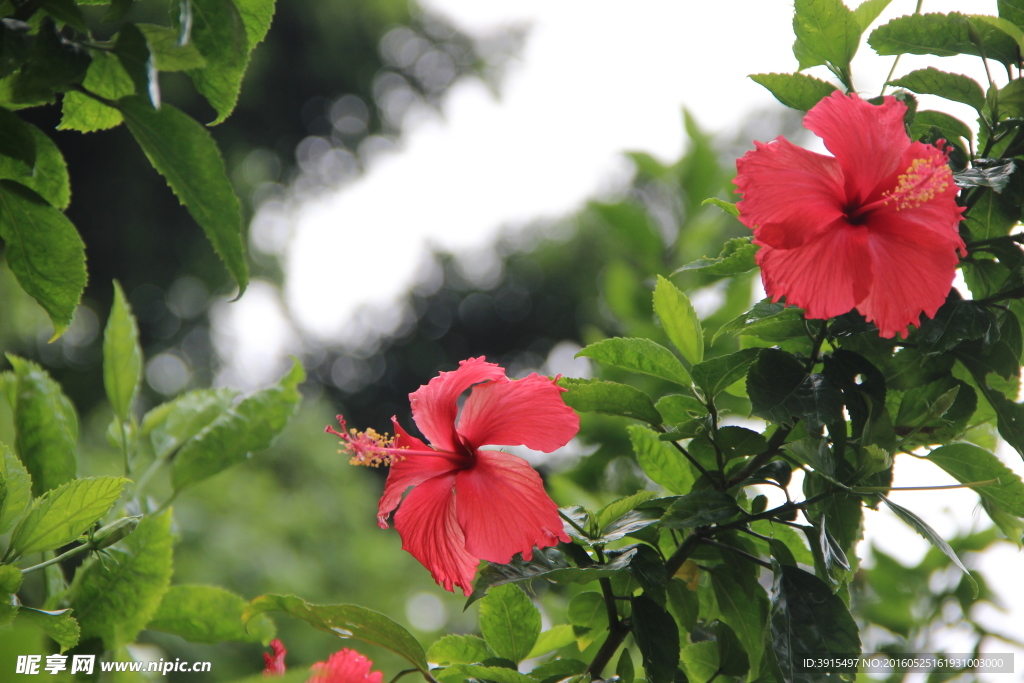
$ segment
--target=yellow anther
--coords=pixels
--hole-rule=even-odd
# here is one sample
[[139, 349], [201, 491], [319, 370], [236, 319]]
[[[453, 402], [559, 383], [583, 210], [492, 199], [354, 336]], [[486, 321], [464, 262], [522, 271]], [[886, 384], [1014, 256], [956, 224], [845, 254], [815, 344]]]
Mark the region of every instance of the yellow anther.
[[914, 159], [908, 169], [898, 177], [897, 184], [893, 190], [883, 193], [886, 198], [885, 202], [895, 201], [897, 210], [915, 208], [933, 199], [938, 194], [944, 192], [949, 186], [953, 176], [944, 161], [925, 157]]

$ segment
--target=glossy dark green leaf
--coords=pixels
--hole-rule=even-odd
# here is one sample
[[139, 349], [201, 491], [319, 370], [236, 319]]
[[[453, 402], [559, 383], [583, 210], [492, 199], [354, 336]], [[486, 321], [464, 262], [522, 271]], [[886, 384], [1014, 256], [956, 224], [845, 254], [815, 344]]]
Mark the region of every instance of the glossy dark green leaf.
[[[78, 91], [72, 91], [65, 94], [62, 101], [62, 118], [58, 128], [77, 130], [81, 132], [93, 132], [118, 126], [123, 120], [120, 111]], [[113, 53], [97, 51], [90, 64], [83, 82], [83, 87], [106, 100], [114, 101], [132, 94], [136, 88], [132, 79], [118, 58]]]
[[1001, 193], [1006, 187], [1016, 168], [1015, 160], [1009, 159], [992, 160], [974, 159], [974, 167], [954, 174], [954, 180], [958, 187], [965, 189], [976, 187], [991, 187], [995, 193]]
[[968, 142], [972, 140], [973, 136], [971, 129], [961, 121], [943, 112], [929, 110], [917, 111], [911, 127], [911, 137], [916, 140], [921, 138], [933, 127], [939, 129], [942, 136], [949, 140], [954, 140], [961, 138]]
[[37, 497], [73, 479], [76, 473], [77, 465], [75, 452], [78, 432], [78, 423], [74, 408], [59, 386], [35, 363], [8, 354], [7, 358], [14, 367], [14, 381], [11, 391], [16, 400], [12, 406], [16, 433], [15, 450], [31, 477], [33, 495]]
[[745, 376], [749, 367], [754, 363], [758, 356], [760, 349], [752, 348], [742, 350], [729, 354], [712, 358], [696, 365], [691, 368], [691, 376], [694, 382], [709, 399], [722, 391]]
[[65, 216], [34, 191], [12, 180], [0, 180], [0, 237], [4, 239], [7, 262], [22, 288], [45, 309], [55, 328], [55, 337], [60, 335], [70, 323], [75, 309], [79, 302], [87, 280], [84, 245], [74, 226]]
[[676, 270], [673, 274], [686, 271], [697, 271], [703, 274], [722, 277], [737, 275], [750, 271], [757, 266], [755, 256], [759, 247], [751, 243], [751, 237], [731, 238], [725, 245], [718, 258], [705, 257], [687, 264]]
[[0, 106], [0, 154], [24, 163], [30, 173], [33, 169], [36, 161], [36, 142], [32, 131], [33, 127], [26, 123], [16, 114]]
[[624, 648], [621, 653], [616, 666], [615, 672], [621, 683], [634, 683], [635, 677], [634, 665], [628, 648]]
[[245, 460], [250, 452], [266, 449], [282, 431], [295, 411], [301, 398], [297, 385], [306, 378], [302, 367], [296, 360], [290, 372], [274, 386], [255, 393], [221, 414], [181, 447], [174, 459], [171, 478], [174, 488], [178, 490], [207, 478]]
[[770, 348], [761, 350], [747, 377], [747, 393], [750, 399], [753, 415], [778, 423], [792, 424], [794, 416], [806, 420], [810, 428], [820, 429], [823, 425], [831, 424], [841, 419], [842, 397], [838, 389], [822, 374], [807, 374], [802, 363], [787, 352]]
[[64, 23], [82, 33], [88, 33], [88, 28], [83, 13], [74, 0], [43, 0], [42, 5], [42, 10], [56, 21]]
[[176, 635], [190, 642], [201, 643], [239, 642], [268, 644], [275, 634], [274, 622], [265, 615], [258, 616], [243, 626], [242, 615], [248, 604], [242, 597], [218, 586], [185, 584], [171, 586], [146, 628]]
[[537, 608], [520, 588], [513, 584], [492, 587], [481, 601], [479, 615], [479, 627], [486, 643], [497, 655], [517, 663], [525, 659], [532, 649], [541, 630], [541, 617]]
[[803, 337], [807, 334], [802, 309], [779, 303], [773, 303], [767, 298], [755, 304], [751, 309], [722, 326], [714, 336], [713, 343], [722, 335], [754, 336], [768, 342], [780, 342], [789, 339]]
[[155, 60], [156, 68], [162, 72], [170, 72], [203, 69], [206, 65], [206, 61], [193, 42], [179, 44], [179, 31], [170, 27], [153, 24], [141, 23], [136, 25], [145, 37], [151, 53]]
[[665, 562], [659, 553], [652, 546], [638, 543], [635, 547], [636, 552], [630, 563], [629, 571], [643, 590], [645, 595], [662, 608], [666, 605], [668, 583], [670, 579], [666, 569]]
[[1009, 399], [999, 391], [985, 386], [983, 392], [986, 399], [991, 405], [997, 416], [997, 424], [999, 435], [1009, 444], [1024, 458], [1024, 406]]
[[[986, 57], [1010, 65], [1016, 62], [1018, 52], [1016, 40], [1004, 31], [976, 16], [969, 16], [956, 12], [946, 14], [933, 13], [908, 15], [896, 18], [874, 30], [867, 41], [879, 55], [918, 54], [930, 54], [938, 56], [950, 56], [961, 54], [980, 56], [983, 49]], [[981, 41], [979, 46], [972, 38], [972, 32]]]
[[992, 191], [985, 191], [970, 209], [965, 214], [965, 222], [974, 240], [987, 240], [1007, 235], [1019, 218], [1018, 209], [1008, 197]]
[[898, 505], [881, 494], [876, 495], [902, 520], [923, 537], [944, 553], [949, 559], [961, 569], [973, 588], [975, 598], [978, 594], [978, 584], [948, 543], [918, 516], [909, 510]]
[[762, 73], [749, 76], [752, 80], [768, 89], [782, 104], [797, 110], [806, 111], [812, 108], [822, 99], [828, 96], [837, 89], [834, 85], [809, 75], [801, 73]]
[[83, 639], [94, 637], [102, 638], [106, 648], [115, 649], [133, 641], [157, 611], [164, 595], [169, 587], [172, 570], [172, 552], [171, 513], [169, 510], [155, 516], [146, 516], [140, 523], [136, 531], [122, 541], [118, 549], [106, 549], [110, 556], [104, 565], [95, 559], [77, 571], [71, 590], [71, 605], [81, 627]]
[[967, 76], [941, 71], [932, 67], [913, 71], [899, 78], [890, 81], [889, 85], [905, 88], [919, 94], [933, 94], [955, 102], [959, 102], [972, 107], [980, 113], [985, 103], [985, 93], [977, 82]]
[[690, 377], [685, 368], [672, 352], [656, 343], [647, 339], [637, 338], [611, 338], [588, 345], [576, 355], [590, 358], [604, 364], [646, 374], [687, 386], [690, 384]]
[[136, 96], [119, 99], [118, 105], [129, 129], [152, 164], [165, 178], [174, 192], [206, 234], [238, 285], [241, 295], [249, 282], [242, 234], [240, 206], [227, 175], [224, 162], [213, 138], [200, 124], [170, 105], [164, 105], [157, 112], [143, 99]]
[[[841, 490], [831, 492], [828, 496], [808, 507], [808, 518], [820, 528], [820, 519], [824, 516], [828, 531], [846, 556], [855, 555], [854, 550], [863, 535], [863, 517], [862, 502], [859, 496]], [[825, 478], [817, 474], [808, 474], [804, 481], [804, 492], [807, 497], [812, 497], [837, 488]], [[817, 541], [816, 537], [808, 540]]]
[[827, 516], [818, 517], [817, 523], [819, 527], [819, 545], [826, 570], [831, 576], [836, 570], [851, 571], [851, 566], [842, 547], [829, 531], [827, 527]]
[[678, 498], [666, 512], [662, 520], [662, 526], [666, 528], [677, 528], [682, 529], [708, 525], [728, 520], [736, 516], [742, 511], [732, 497], [719, 491], [710, 489], [704, 489], [691, 492]]
[[645, 595], [632, 598], [633, 613], [632, 632], [642, 656], [647, 679], [651, 683], [673, 683], [679, 663], [680, 655], [680, 643], [678, 629], [675, 621], [664, 608]]
[[661, 519], [661, 513], [654, 509], [636, 509], [628, 512], [609, 523], [601, 531], [599, 539], [595, 539], [596, 542], [609, 543], [635, 533], [656, 523]]
[[105, 515], [118, 499], [127, 480], [119, 477], [98, 477], [92, 478], [75, 479], [47, 492], [34, 500], [28, 512], [14, 530], [10, 543], [13, 554], [20, 556], [56, 549], [73, 541]]
[[188, 440], [192, 438], [229, 408], [234, 402], [238, 394], [233, 390], [226, 388], [188, 391], [172, 401], [159, 405], [146, 414], [142, 422], [140, 435], [150, 437], [156, 456], [160, 458], [167, 457]]
[[134, 92], [145, 98], [153, 108], [159, 109], [161, 100], [156, 64], [145, 36], [138, 27], [130, 23], [124, 23], [116, 36], [113, 52], [117, 57], [134, 84]]
[[66, 209], [70, 201], [70, 183], [66, 164], [58, 147], [48, 136], [35, 126], [29, 125], [35, 146], [35, 167], [31, 169], [20, 162], [13, 159], [0, 156], [0, 179], [7, 179], [15, 181], [33, 190], [54, 207], [61, 210]]
[[114, 300], [104, 333], [103, 348], [103, 373], [106, 392], [116, 417], [123, 423], [127, 420], [141, 380], [142, 368], [142, 353], [138, 338], [138, 327], [119, 283], [114, 281]]
[[680, 452], [669, 444], [659, 440], [657, 433], [638, 425], [631, 425], [627, 429], [639, 465], [646, 475], [671, 493], [683, 494], [689, 492], [695, 480], [695, 475], [691, 466]]
[[[546, 683], [573, 683], [577, 677], [586, 672], [588, 664], [579, 660], [566, 658], [558, 658], [537, 666], [529, 674], [532, 679]], [[587, 675], [584, 680], [588, 682], [592, 679]]]
[[109, 23], [116, 23], [125, 17], [132, 7], [134, 0], [111, 0], [108, 8], [103, 17], [103, 21]]
[[557, 381], [558, 386], [568, 390], [561, 396], [567, 405], [580, 412], [595, 412], [632, 418], [657, 426], [663, 422], [661, 417], [647, 394], [631, 386], [606, 381], [569, 378], [562, 378]]
[[51, 639], [58, 644], [60, 653], [62, 653], [78, 644], [80, 637], [80, 627], [73, 615], [73, 610], [69, 609], [56, 610], [50, 611], [21, 606], [18, 611], [17, 621], [19, 625], [29, 623], [43, 631]]
[[860, 656], [861, 648], [858, 627], [842, 599], [832, 593], [828, 586], [810, 573], [793, 566], [776, 565], [770, 622], [773, 648], [786, 683], [810, 683], [824, 680], [819, 672], [802, 670], [799, 659], [809, 654], [821, 657]]
[[383, 614], [359, 606], [342, 604], [326, 605], [312, 604], [294, 596], [268, 594], [255, 598], [249, 605], [242, 617], [243, 623], [247, 623], [256, 616], [272, 611], [281, 611], [292, 617], [305, 621], [317, 629], [342, 638], [353, 638], [385, 648], [410, 662], [420, 671], [426, 673], [428, 669], [426, 655], [421, 645], [406, 629]]
[[0, 443], [0, 474], [3, 481], [3, 496], [0, 502], [0, 535], [4, 534], [13, 527], [29, 507], [32, 495], [32, 482], [29, 473], [15, 455], [4, 444]]
[[974, 491], [1008, 513], [1020, 517], [1024, 517], [1024, 483], [1018, 475], [1007, 467], [991, 452], [969, 443], [956, 443], [939, 447], [928, 454], [928, 459], [936, 464], [961, 483], [968, 483], [998, 479], [998, 484], [975, 487]]
[[488, 648], [484, 640], [478, 636], [468, 635], [445, 635], [427, 649], [426, 658], [428, 662], [444, 666], [461, 663], [469, 664], [481, 662], [495, 655]]
[[90, 56], [85, 49], [69, 41], [64, 41], [57, 31], [52, 19], [44, 18], [40, 25], [36, 38], [29, 53], [26, 63], [14, 77], [13, 85], [13, 97], [15, 101], [27, 103], [47, 102], [52, 101], [54, 92], [61, 92], [68, 89], [72, 84], [81, 82], [84, 77], [90, 61]]
[[654, 310], [668, 337], [685, 358], [692, 364], [700, 363], [704, 356], [704, 338], [701, 323], [688, 297], [667, 279], [659, 275], [653, 298]]
[[597, 525], [602, 528], [619, 519], [624, 515], [633, 510], [643, 503], [657, 497], [657, 492], [646, 490], [641, 490], [635, 494], [621, 498], [608, 504], [598, 511], [596, 518]]
[[28, 23], [7, 16], [0, 24], [0, 78], [5, 78], [17, 70], [27, 58], [32, 44], [29, 35], [32, 28]]

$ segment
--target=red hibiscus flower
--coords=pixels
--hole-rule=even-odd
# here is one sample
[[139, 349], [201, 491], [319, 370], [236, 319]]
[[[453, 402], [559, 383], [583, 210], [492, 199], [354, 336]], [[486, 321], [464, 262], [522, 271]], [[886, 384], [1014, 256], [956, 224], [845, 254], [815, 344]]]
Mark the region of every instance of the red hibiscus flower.
[[[371, 431], [347, 431], [340, 415], [342, 431], [326, 430], [342, 437], [354, 464], [392, 464], [378, 511], [378, 524], [386, 529], [388, 516], [402, 503], [393, 520], [406, 549], [428, 569], [438, 584], [451, 591], [456, 584], [468, 595], [479, 560], [505, 564], [518, 552], [529, 561], [534, 547], [546, 547], [568, 540], [555, 504], [546, 493], [538, 473], [523, 459], [507, 453], [483, 449], [486, 445], [523, 446], [549, 453], [566, 444], [579, 430], [579, 418], [560, 398], [562, 390], [552, 379], [534, 374], [519, 380], [509, 380], [502, 368], [481, 358], [462, 361], [456, 371], [444, 372], [410, 395], [413, 419], [430, 444], [406, 433], [394, 418], [395, 439], [388, 439]], [[462, 393], [473, 387], [460, 412], [457, 402]], [[402, 501], [404, 491], [414, 488]]]
[[[382, 683], [382, 672], [370, 672], [372, 662], [363, 655], [353, 650], [345, 648], [331, 655], [326, 662], [317, 662], [310, 669], [312, 675], [307, 679], [307, 683]], [[283, 675], [286, 671], [284, 660], [287, 651], [280, 640], [274, 639], [270, 644], [274, 654], [264, 653], [265, 666], [264, 676]]]
[[944, 150], [908, 139], [903, 120], [906, 106], [889, 95], [879, 107], [837, 91], [814, 106], [803, 119], [806, 127], [822, 138], [832, 157], [798, 148], [782, 137], [757, 147], [737, 161], [740, 221], [753, 230], [765, 289], [774, 302], [785, 296], [786, 303], [803, 308], [809, 318], [827, 319], [855, 309], [877, 326], [882, 337], [906, 336], [908, 325], [919, 325], [921, 312], [932, 318], [948, 296], [958, 262], [957, 250], [966, 255], [965, 245], [957, 233], [962, 210], [955, 202], [957, 192]]

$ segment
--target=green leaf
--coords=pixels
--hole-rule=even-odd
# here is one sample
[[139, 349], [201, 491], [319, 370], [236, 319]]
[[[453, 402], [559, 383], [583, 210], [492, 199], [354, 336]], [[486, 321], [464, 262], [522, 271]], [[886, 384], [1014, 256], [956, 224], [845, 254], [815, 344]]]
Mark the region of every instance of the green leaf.
[[192, 40], [206, 61], [206, 67], [188, 72], [196, 88], [217, 112], [217, 117], [210, 125], [219, 124], [229, 116], [236, 104], [249, 55], [250, 47], [243, 19], [236, 4], [230, 0], [191, 0], [193, 22], [191, 33]]
[[[179, 43], [179, 31], [171, 27], [141, 23], [136, 25], [144, 35], [158, 70], [162, 72], [171, 72], [201, 69], [206, 66], [206, 61], [193, 42]], [[131, 93], [129, 91], [110, 99], [115, 99]]]
[[64, 23], [82, 33], [88, 33], [88, 28], [83, 13], [74, 0], [43, 0], [42, 7], [43, 11], [57, 21]]
[[970, 443], [956, 443], [938, 448], [928, 454], [928, 459], [936, 464], [961, 483], [967, 483], [999, 479], [999, 484], [974, 487], [974, 491], [1008, 513], [1020, 517], [1024, 517], [1024, 483], [1018, 475], [1007, 467], [994, 455], [988, 451]]
[[243, 623], [247, 623], [256, 616], [271, 611], [281, 611], [293, 617], [305, 621], [317, 629], [344, 638], [353, 638], [382, 647], [407, 660], [423, 673], [428, 671], [426, 655], [421, 645], [407, 630], [383, 614], [355, 605], [336, 604], [332, 605], [319, 605], [308, 603], [294, 596], [268, 594], [256, 598], [251, 602], [242, 617]]
[[[981, 56], [983, 50], [986, 57], [1010, 65], [1016, 63], [1018, 46], [1015, 39], [1004, 31], [979, 17], [954, 12], [947, 14], [932, 13], [908, 15], [896, 18], [874, 30], [868, 40], [870, 46], [880, 55], [919, 54], [930, 54], [938, 56], [950, 56], [961, 54]], [[980, 45], [972, 39], [972, 33], [979, 39]]]
[[65, 216], [34, 191], [19, 183], [8, 180], [0, 180], [0, 237], [4, 239], [7, 262], [22, 288], [46, 310], [55, 328], [55, 337], [59, 336], [69, 325], [86, 283], [86, 276], [84, 245], [75, 228]]
[[802, 363], [789, 353], [776, 349], [767, 348], [761, 350], [747, 377], [747, 392], [751, 402], [752, 414], [777, 423], [792, 424], [793, 416], [804, 419], [813, 430], [842, 419], [842, 396], [840, 391], [821, 373], [807, 374]]
[[54, 93], [66, 90], [73, 84], [82, 81], [90, 61], [89, 53], [74, 42], [62, 40], [51, 18], [44, 18], [40, 23], [38, 32], [30, 50], [27, 60], [19, 72], [13, 75], [12, 91], [12, 99], [18, 102], [32, 104], [52, 101]]
[[242, 18], [248, 40], [249, 51], [253, 50], [264, 38], [271, 24], [275, 9], [275, 0], [236, 0], [236, 4]]
[[666, 424], [675, 425], [683, 424], [700, 417], [708, 415], [707, 407], [694, 397], [683, 395], [669, 395], [660, 399], [655, 406]]
[[932, 67], [913, 71], [887, 84], [904, 88], [919, 94], [934, 94], [949, 100], [966, 104], [980, 113], [985, 103], [985, 93], [977, 82], [967, 76], [940, 71]]
[[738, 275], [749, 271], [758, 266], [754, 257], [760, 247], [751, 243], [751, 237], [731, 238], [725, 245], [718, 258], [705, 257], [684, 265], [672, 273], [673, 275], [686, 271], [697, 271], [703, 274], [724, 277]]
[[589, 345], [576, 354], [576, 357], [585, 356], [604, 364], [654, 376], [688, 386], [690, 382], [690, 377], [682, 363], [667, 349], [648, 339], [634, 338], [611, 338]]
[[739, 217], [739, 211], [735, 203], [728, 202], [717, 198], [712, 197], [706, 199], [701, 202], [701, 206], [710, 205], [716, 206], [724, 211], [728, 214], [734, 217]]
[[653, 298], [654, 310], [666, 333], [673, 344], [691, 364], [701, 363], [704, 356], [704, 338], [700, 321], [688, 297], [667, 279], [659, 275]]
[[122, 541], [119, 549], [107, 549], [110, 557], [104, 564], [95, 559], [76, 573], [71, 589], [71, 605], [80, 623], [83, 639], [101, 637], [107, 649], [115, 649], [133, 641], [157, 611], [169, 586], [172, 570], [171, 510], [143, 518], [135, 532]]
[[991, 187], [995, 193], [1001, 193], [1008, 185], [1016, 169], [1016, 162], [1011, 159], [1000, 159], [996, 160], [984, 159], [973, 159], [973, 167], [953, 174], [954, 180], [957, 186], [963, 189], [978, 187]]
[[897, 516], [923, 537], [944, 553], [947, 557], [963, 571], [973, 589], [974, 597], [978, 597], [979, 587], [972, 575], [946, 541], [939, 536], [936, 532], [913, 512], [896, 504], [881, 494], [876, 494]]
[[249, 453], [266, 449], [286, 426], [301, 400], [297, 387], [305, 378], [304, 370], [296, 359], [291, 370], [274, 386], [257, 392], [221, 414], [181, 447], [173, 462], [172, 483], [176, 491], [203, 480], [245, 460]]
[[743, 336], [755, 336], [765, 341], [778, 342], [806, 336], [806, 330], [802, 309], [779, 303], [773, 303], [767, 298], [754, 305], [751, 309], [722, 326], [714, 336], [712, 344], [723, 334]]
[[939, 129], [942, 136], [949, 140], [961, 138], [969, 142], [974, 138], [971, 129], [961, 121], [943, 112], [927, 110], [917, 112], [910, 127], [912, 139], [918, 140], [926, 134], [933, 127]]
[[632, 631], [642, 656], [647, 679], [651, 683], [673, 683], [680, 658], [680, 642], [678, 628], [675, 621], [667, 611], [645, 595], [631, 598], [633, 608]]
[[[92, 132], [112, 128], [120, 124], [123, 118], [117, 109], [103, 104], [80, 92], [72, 91], [65, 94], [62, 103], [62, 119], [57, 129], [70, 129], [82, 132]], [[132, 94], [135, 88], [132, 79], [116, 55], [109, 52], [97, 51], [86, 73], [83, 86], [90, 91], [108, 100], [113, 101]]]
[[68, 172], [63, 156], [55, 143], [44, 133], [36, 127], [28, 125], [35, 142], [35, 163], [34, 168], [27, 167], [22, 163], [10, 158], [0, 157], [0, 179], [13, 180], [33, 190], [49, 203], [60, 210], [66, 209], [70, 201], [70, 188]]
[[865, 31], [887, 7], [892, 0], [864, 0], [854, 10], [854, 15], [860, 28], [861, 32]]
[[657, 433], [639, 425], [630, 425], [627, 429], [639, 465], [646, 475], [671, 493], [684, 494], [690, 491], [695, 481], [695, 476], [691, 467], [679, 451], [659, 439]]
[[458, 664], [451, 669], [459, 678], [443, 678], [445, 683], [450, 680], [455, 681], [486, 681], [492, 683], [536, 683], [536, 679], [531, 678], [514, 670], [498, 666], [489, 666]]
[[678, 498], [666, 512], [661, 524], [665, 528], [692, 528], [725, 521], [738, 515], [742, 510], [731, 496], [716, 490], [704, 489], [691, 492]]
[[691, 376], [694, 382], [709, 400], [732, 384], [746, 375], [748, 369], [757, 359], [760, 349], [751, 348], [707, 360], [691, 368]]
[[33, 170], [36, 160], [36, 151], [35, 138], [32, 132], [33, 127], [23, 121], [19, 116], [4, 108], [0, 107], [0, 154], [23, 163], [29, 171]]
[[59, 652], [62, 653], [78, 644], [80, 635], [80, 628], [70, 609], [65, 609], [54, 611], [47, 611], [24, 606], [20, 606], [17, 618], [19, 624], [30, 623], [41, 630], [59, 645]]
[[[32, 28], [28, 23], [15, 20], [14, 21], [0, 22], [0, 79], [4, 79], [21, 67], [28, 55], [31, 45], [29, 34]], [[9, 82], [12, 79], [5, 79]]]
[[662, 424], [662, 419], [647, 394], [631, 386], [607, 381], [570, 378], [562, 378], [557, 381], [557, 385], [567, 390], [562, 396], [563, 401], [572, 408], [581, 412], [594, 412], [627, 417], [643, 421], [656, 426]]
[[1024, 458], [1024, 406], [1008, 399], [1002, 393], [987, 386], [984, 382], [984, 378], [974, 378], [982, 380], [979, 384], [986, 399], [991, 405], [997, 416], [997, 424], [999, 435], [1009, 444]]
[[46, 493], [34, 501], [27, 514], [14, 530], [11, 539], [11, 551], [16, 557], [58, 548], [75, 540], [104, 515], [116, 503], [127, 480], [119, 477], [98, 477], [92, 478], [75, 479]]
[[539, 611], [521, 589], [511, 584], [493, 587], [480, 602], [479, 627], [487, 645], [499, 656], [517, 663], [526, 658], [535, 644], [541, 630], [541, 617]]
[[796, 567], [776, 564], [770, 623], [774, 650], [785, 681], [802, 683], [823, 680], [819, 673], [800, 669], [800, 658], [812, 653], [817, 657], [859, 656], [861, 649], [858, 628], [848, 609], [840, 597], [834, 595], [827, 585], [811, 574]]
[[795, 561], [809, 565], [813, 565], [813, 557], [801, 535], [790, 527], [780, 523], [774, 523], [770, 520], [764, 519], [755, 521], [750, 524], [751, 529], [784, 544], [789, 550]]
[[583, 676], [588, 668], [588, 664], [579, 660], [566, 658], [557, 658], [538, 666], [531, 671], [529, 675], [533, 679], [549, 683], [588, 683], [592, 680], [589, 675]]
[[103, 346], [103, 363], [104, 383], [107, 395], [116, 416], [123, 423], [127, 421], [141, 379], [142, 365], [142, 353], [138, 338], [138, 327], [119, 283], [115, 280], [113, 284], [114, 299], [104, 335]]
[[531, 659], [561, 648], [573, 643], [576, 639], [571, 624], [559, 624], [540, 633], [534, 646], [527, 658]]
[[1020, 28], [1024, 28], [1024, 2], [1021, 0], [998, 0], [998, 13], [1000, 17], [1010, 21]]
[[1016, 224], [1019, 217], [1018, 208], [1008, 197], [991, 191], [981, 193], [980, 199], [965, 213], [965, 223], [971, 235], [974, 240], [985, 240], [1005, 236]]
[[27, 470], [17, 457], [4, 444], [0, 443], [0, 472], [4, 486], [5, 492], [0, 505], [0, 536], [11, 529], [29, 507], [32, 495], [32, 480]]
[[715, 641], [707, 640], [685, 645], [680, 653], [681, 661], [690, 681], [712, 681], [718, 676], [720, 666], [718, 645]]
[[796, 0], [793, 26], [796, 39], [793, 47], [793, 51], [799, 62], [801, 70], [812, 66], [830, 64], [839, 70], [844, 72], [848, 70], [850, 62], [857, 50], [862, 29], [854, 13], [845, 6], [841, 0]]
[[621, 498], [605, 506], [597, 513], [596, 521], [599, 528], [604, 528], [622, 517], [642, 503], [657, 497], [658, 494], [653, 491], [642, 490], [632, 495]]
[[616, 674], [619, 678], [621, 683], [633, 683], [635, 678], [635, 674], [633, 662], [628, 648], [623, 648], [616, 666]]
[[915, 335], [915, 342], [921, 345], [921, 350], [926, 353], [940, 353], [948, 351], [963, 341], [979, 339], [989, 339], [990, 335], [997, 334], [997, 323], [992, 313], [984, 306], [969, 300], [964, 300], [955, 288], [950, 291], [946, 302], [939, 309], [933, 318], [924, 321]]
[[768, 89], [783, 105], [802, 111], [808, 111], [824, 98], [828, 96], [837, 89], [834, 85], [809, 75], [801, 73], [784, 74], [780, 73], [751, 74], [750, 79]]
[[493, 656], [483, 639], [472, 635], [446, 635], [431, 645], [427, 651], [426, 658], [428, 662], [444, 666], [461, 663], [471, 664], [481, 662]]
[[159, 109], [161, 101], [156, 65], [145, 36], [138, 27], [130, 23], [124, 23], [116, 36], [113, 52], [117, 57], [134, 84], [134, 92], [141, 96], [146, 97], [153, 108]]
[[4, 593], [13, 594], [18, 592], [23, 582], [23, 575], [19, 569], [13, 565], [0, 565], [0, 594]]
[[594, 543], [609, 543], [635, 533], [658, 522], [662, 515], [661, 510], [651, 509], [636, 509], [626, 513], [602, 528], [599, 539], [595, 539]]
[[16, 379], [11, 383], [17, 401], [12, 405], [16, 434], [15, 450], [31, 476], [33, 495], [38, 497], [74, 478], [77, 465], [75, 453], [78, 431], [77, 418], [72, 405], [56, 383], [36, 364], [9, 354], [7, 358], [13, 366]]
[[567, 611], [567, 618], [572, 626], [577, 641], [581, 651], [600, 638], [608, 627], [607, 611], [602, 594], [591, 591], [576, 594], [570, 602]]
[[224, 162], [215, 141], [202, 126], [185, 114], [170, 105], [164, 105], [157, 112], [138, 96], [119, 99], [118, 106], [130, 131], [156, 170], [164, 176], [171, 188], [206, 234], [238, 285], [241, 295], [248, 283], [248, 270], [245, 259], [239, 202], [228, 179]]
[[204, 585], [174, 585], [165, 593], [159, 607], [146, 628], [176, 635], [190, 642], [199, 643], [219, 643], [225, 641], [268, 644], [275, 634], [274, 622], [265, 615], [261, 615], [243, 626], [242, 615], [248, 604], [243, 598], [220, 587]]
[[140, 435], [150, 437], [156, 457], [165, 458], [211, 423], [231, 406], [238, 394], [233, 389], [221, 388], [219, 389], [195, 390], [181, 395], [172, 401], [159, 405], [146, 414], [141, 424]]

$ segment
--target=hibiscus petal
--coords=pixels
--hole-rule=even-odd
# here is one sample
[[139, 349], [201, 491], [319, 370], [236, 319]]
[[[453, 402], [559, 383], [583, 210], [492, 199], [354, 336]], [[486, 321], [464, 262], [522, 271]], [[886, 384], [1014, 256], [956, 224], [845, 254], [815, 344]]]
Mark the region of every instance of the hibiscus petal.
[[804, 150], [781, 137], [770, 143], [755, 143], [756, 148], [737, 160], [737, 175], [735, 182], [743, 198], [737, 205], [740, 212], [739, 220], [753, 230], [759, 243], [782, 249], [793, 248], [813, 238], [826, 226], [841, 216], [845, 199], [843, 174], [835, 158]]
[[755, 258], [762, 269], [762, 277], [766, 292], [777, 302], [784, 295], [787, 304], [804, 308], [807, 318], [825, 319], [849, 312], [868, 295], [873, 274], [867, 248], [867, 230], [862, 226], [854, 226], [841, 219], [831, 225], [816, 238], [795, 249], [784, 250], [762, 247]]
[[426, 480], [413, 489], [405, 499], [395, 517], [395, 526], [402, 539], [402, 546], [428, 569], [437, 583], [452, 592], [455, 584], [463, 588], [465, 595], [470, 595], [473, 577], [478, 563], [478, 558], [467, 552], [465, 536], [456, 515], [456, 498], [452, 491], [456, 481], [456, 473], [448, 473]]
[[461, 452], [463, 449], [455, 431], [455, 422], [458, 411], [457, 400], [461, 394], [475, 384], [487, 381], [507, 381], [504, 370], [496, 364], [485, 362], [484, 356], [461, 361], [458, 369], [450, 372], [443, 372], [409, 395], [414, 420], [421, 431], [434, 446], [438, 449], [450, 452]]
[[854, 205], [866, 203], [883, 180], [896, 170], [910, 141], [906, 133], [904, 122], [905, 105], [892, 96], [885, 97], [883, 104], [877, 106], [860, 99], [856, 94], [848, 96], [836, 90], [831, 96], [824, 98], [808, 112], [804, 119], [804, 126], [822, 138], [826, 147], [837, 159], [844, 173], [848, 203]]
[[495, 382], [475, 386], [464, 405], [459, 419], [458, 432], [474, 449], [487, 445], [502, 445], [507, 446], [524, 445], [532, 449], [550, 452], [565, 445], [579, 431], [579, 417], [562, 400], [561, 395], [565, 390], [555, 385], [555, 380], [534, 373], [525, 378], [499, 383]]
[[507, 564], [517, 552], [526, 560], [531, 559], [534, 546], [543, 548], [571, 540], [564, 531], [557, 507], [545, 491], [539, 474], [524, 460], [512, 454], [480, 450], [475, 467], [457, 473], [455, 483], [458, 522], [465, 534], [466, 549], [474, 556], [494, 563]]
[[353, 650], [345, 648], [331, 655], [326, 662], [317, 662], [310, 667], [311, 676], [306, 683], [382, 683], [383, 672], [370, 672], [373, 664], [367, 657]]
[[[428, 479], [451, 472], [469, 463], [468, 457], [465, 463], [461, 463], [453, 458], [445, 457], [441, 454], [437, 456], [423, 455], [413, 453], [392, 461], [378, 509], [378, 523], [381, 528], [387, 528], [387, 519], [390, 514], [399, 504], [403, 495], [408, 488], [418, 485]], [[393, 416], [392, 420], [396, 436], [395, 446], [400, 449], [408, 449], [412, 451], [431, 451], [430, 447], [417, 438], [407, 433]]]
[[890, 338], [898, 333], [905, 339], [908, 325], [919, 325], [921, 312], [932, 318], [948, 296], [959, 259], [956, 251], [964, 245], [958, 236], [920, 219], [935, 211], [935, 206], [929, 209], [922, 206], [917, 210], [873, 212], [867, 224], [869, 231], [868, 245], [874, 277], [870, 293], [857, 307], [858, 311], [878, 327], [881, 336]]

